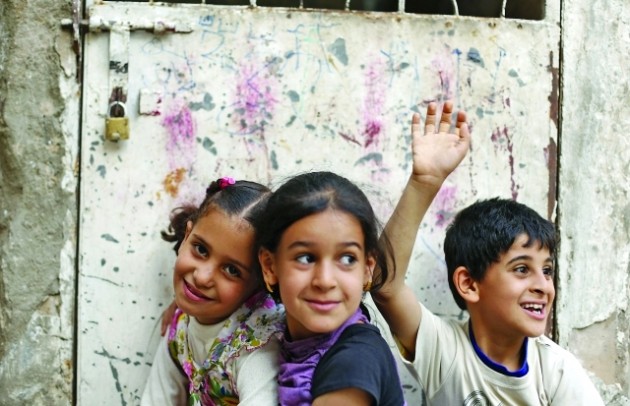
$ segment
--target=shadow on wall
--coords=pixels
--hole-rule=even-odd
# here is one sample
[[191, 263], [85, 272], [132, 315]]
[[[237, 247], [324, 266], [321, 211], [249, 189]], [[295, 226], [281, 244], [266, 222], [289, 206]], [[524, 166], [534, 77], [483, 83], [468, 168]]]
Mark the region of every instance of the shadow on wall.
[[[428, 2], [420, 2], [416, 0], [409, 0], [405, 2], [404, 12], [415, 14], [442, 15], [454, 15], [496, 18], [500, 17], [505, 6], [505, 18], [512, 19], [539, 20], [544, 19], [545, 4], [543, 0], [440, 0]], [[274, 7], [337, 10], [346, 10], [346, 0], [256, 0], [256, 5], [260, 7]], [[399, 0], [349, 0], [348, 9], [353, 11], [398, 12]], [[194, 0], [165, 0], [166, 3], [206, 4], [232, 6], [250, 6], [250, 0]], [[134, 0], [138, 2], [153, 2], [150, 0]]]

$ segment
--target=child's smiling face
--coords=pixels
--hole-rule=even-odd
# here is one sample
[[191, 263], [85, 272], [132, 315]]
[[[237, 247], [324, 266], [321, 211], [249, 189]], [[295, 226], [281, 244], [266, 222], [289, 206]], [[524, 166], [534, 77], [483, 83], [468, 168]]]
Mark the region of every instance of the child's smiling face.
[[362, 299], [363, 287], [370, 278], [374, 267], [373, 257], [366, 256], [363, 230], [357, 219], [342, 211], [328, 210], [305, 217], [295, 222], [285, 230], [275, 253], [262, 250], [261, 259], [266, 281], [272, 285], [279, 285], [280, 296], [285, 307], [288, 330], [293, 340], [306, 338], [314, 335], [331, 332], [341, 326], [358, 308]]
[[254, 292], [257, 286], [256, 279], [252, 271], [253, 259], [254, 229], [241, 218], [228, 216], [220, 210], [213, 209], [204, 216], [199, 218], [194, 226], [189, 222], [185, 239], [181, 245], [175, 265], [173, 281], [176, 302], [179, 308], [203, 324], [216, 324], [226, 319]]
[[477, 282], [478, 298], [475, 303], [468, 303], [471, 316], [476, 315], [473, 325], [475, 336], [484, 335], [497, 338], [504, 337], [508, 339], [521, 340], [525, 337], [536, 337], [544, 334], [548, 317], [551, 311], [555, 293], [553, 277], [554, 273], [554, 261], [548, 250], [535, 241], [527, 247], [528, 236], [523, 234], [516, 238], [510, 249], [501, 256], [498, 261], [490, 265], [482, 280]]

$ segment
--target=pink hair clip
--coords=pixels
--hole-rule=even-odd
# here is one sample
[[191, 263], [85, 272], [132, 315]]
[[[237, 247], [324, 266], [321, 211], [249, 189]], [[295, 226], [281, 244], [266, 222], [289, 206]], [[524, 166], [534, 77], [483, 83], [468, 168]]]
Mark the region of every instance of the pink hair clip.
[[231, 177], [223, 177], [219, 179], [219, 187], [220, 189], [224, 189], [229, 186], [235, 184], [235, 179]]

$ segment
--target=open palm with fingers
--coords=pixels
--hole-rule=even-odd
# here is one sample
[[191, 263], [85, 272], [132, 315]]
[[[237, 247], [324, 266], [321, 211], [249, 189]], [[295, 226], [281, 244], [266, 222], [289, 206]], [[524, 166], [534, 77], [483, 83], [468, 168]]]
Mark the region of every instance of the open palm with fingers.
[[453, 104], [450, 100], [444, 103], [439, 122], [437, 122], [437, 103], [433, 102], [428, 104], [423, 134], [421, 130], [421, 122], [420, 115], [416, 113], [412, 118], [412, 136], [413, 170], [412, 176], [416, 182], [427, 185], [440, 186], [444, 180], [458, 165], [462, 161], [470, 146], [470, 135], [466, 119], [466, 113], [462, 111], [458, 112], [455, 127], [451, 131], [451, 120], [453, 112]]

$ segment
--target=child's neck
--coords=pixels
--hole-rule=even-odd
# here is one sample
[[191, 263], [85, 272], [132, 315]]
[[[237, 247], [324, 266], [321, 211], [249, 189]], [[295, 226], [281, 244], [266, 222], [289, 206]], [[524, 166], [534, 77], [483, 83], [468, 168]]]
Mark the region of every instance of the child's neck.
[[501, 373], [509, 375], [521, 376], [527, 372], [526, 354], [527, 350], [527, 337], [517, 337], [506, 339], [498, 339], [490, 334], [479, 326], [475, 327], [475, 322], [469, 321], [469, 331], [471, 342], [481, 360], [491, 368]]

